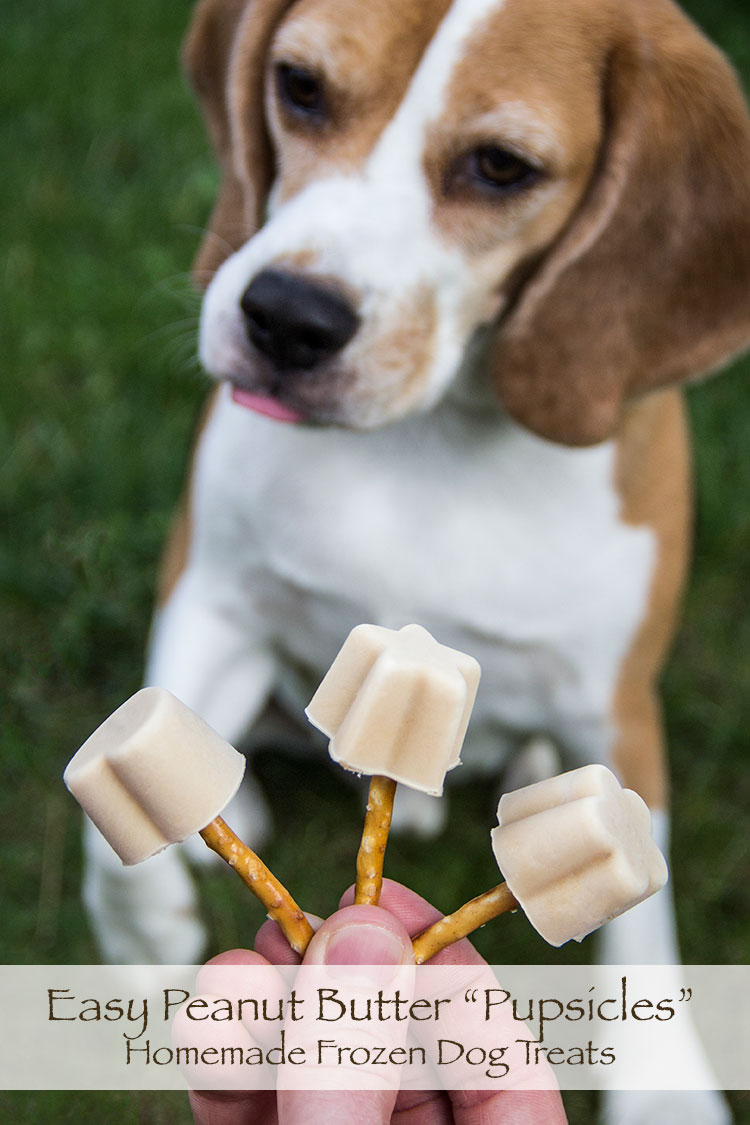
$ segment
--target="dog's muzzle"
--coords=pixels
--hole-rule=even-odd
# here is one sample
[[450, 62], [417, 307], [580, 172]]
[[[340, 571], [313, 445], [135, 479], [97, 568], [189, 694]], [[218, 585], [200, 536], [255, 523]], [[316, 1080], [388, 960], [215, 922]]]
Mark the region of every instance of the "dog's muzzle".
[[337, 355], [351, 340], [359, 326], [359, 317], [344, 297], [316, 282], [312, 282], [293, 274], [269, 269], [258, 274], [246, 289], [240, 300], [248, 338], [253, 347], [267, 359], [279, 373], [294, 371], [310, 371]]

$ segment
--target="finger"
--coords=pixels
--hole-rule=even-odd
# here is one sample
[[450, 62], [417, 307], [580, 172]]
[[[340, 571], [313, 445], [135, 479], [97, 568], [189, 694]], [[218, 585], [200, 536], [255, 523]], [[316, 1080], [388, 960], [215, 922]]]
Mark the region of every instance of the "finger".
[[304, 961], [305, 965], [405, 965], [413, 963], [410, 936], [401, 921], [392, 913], [380, 907], [361, 905], [352, 905], [344, 908], [322, 923], [310, 943]]
[[[274, 1093], [270, 1091], [255, 1092], [237, 1091], [207, 1091], [191, 1090], [189, 1095], [191, 1108], [196, 1125], [243, 1125], [252, 1122], [256, 1125], [276, 1125], [277, 1119]], [[213, 957], [199, 970], [196, 980], [196, 991], [223, 994], [227, 981], [226, 974], [231, 966], [266, 965], [265, 960], [253, 951], [245, 949], [233, 949]]]
[[[282, 965], [299, 965], [303, 959], [292, 950], [278, 925], [273, 921], [269, 919], [261, 925], [257, 933], [255, 943], [256, 951], [273, 964]], [[315, 931], [320, 927], [322, 920], [318, 916], [306, 913], [306, 917]]]
[[349, 1091], [278, 1091], [279, 1125], [328, 1125], [390, 1125], [397, 1091], [380, 1091], [353, 1090]]
[[441, 1091], [405, 1091], [398, 1094], [391, 1125], [454, 1125], [454, 1118], [451, 1103], [446, 1093]]
[[[384, 878], [380, 901], [380, 907], [392, 913], [403, 925], [412, 938], [430, 925], [441, 918], [442, 914], [423, 898], [403, 885]], [[434, 965], [477, 965], [485, 963], [467, 939], [462, 939], [440, 953], [429, 962]], [[350, 887], [341, 898], [341, 906], [349, 905], [353, 900], [354, 888]]]
[[507, 1090], [498, 1092], [486, 1091], [450, 1091], [455, 1125], [566, 1125], [567, 1119], [559, 1090]]
[[[243, 966], [267, 966], [267, 960], [254, 951], [238, 948], [220, 954], [208, 960], [199, 970], [196, 977], [195, 991], [223, 995], [229, 981], [233, 980], [232, 967], [239, 967], [240, 973]], [[238, 981], [243, 978], [238, 976]]]
[[[364, 965], [405, 966], [413, 963], [410, 937], [404, 927], [394, 915], [377, 907], [352, 904], [322, 923], [311, 942], [304, 960], [305, 966], [342, 965]], [[390, 1122], [398, 1092], [394, 1089], [333, 1091], [311, 1091], [288, 1090], [278, 1091], [279, 1125], [299, 1125], [300, 1120], [309, 1125], [380, 1125]]]
[[277, 1125], [278, 1121], [275, 1092], [271, 1091], [252, 1093], [235, 1092], [231, 1093], [190, 1091], [190, 1105], [196, 1125]]

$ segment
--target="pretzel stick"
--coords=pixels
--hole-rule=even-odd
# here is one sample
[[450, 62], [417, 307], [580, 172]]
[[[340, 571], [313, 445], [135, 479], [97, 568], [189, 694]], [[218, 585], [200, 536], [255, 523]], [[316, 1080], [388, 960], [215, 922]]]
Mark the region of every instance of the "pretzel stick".
[[303, 912], [288, 892], [261, 860], [232, 830], [221, 817], [217, 816], [210, 824], [200, 831], [205, 843], [225, 860], [266, 908], [269, 915], [278, 924], [291, 947], [302, 956], [314, 932]]
[[377, 905], [381, 894], [383, 865], [393, 809], [393, 804], [397, 783], [391, 779], [380, 775], [374, 775], [370, 782], [366, 812], [360, 846], [357, 858], [357, 874], [354, 904]]
[[423, 964], [445, 948], [461, 939], [502, 913], [519, 909], [519, 904], [504, 882], [471, 900], [459, 908], [453, 913], [444, 917], [418, 935], [413, 940], [414, 955], [416, 964]]

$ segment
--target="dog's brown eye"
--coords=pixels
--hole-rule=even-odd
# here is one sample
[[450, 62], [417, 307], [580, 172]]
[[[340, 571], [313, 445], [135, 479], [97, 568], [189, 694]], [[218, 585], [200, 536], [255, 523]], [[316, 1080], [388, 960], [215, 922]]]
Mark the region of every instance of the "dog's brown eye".
[[492, 145], [485, 145], [477, 149], [473, 155], [474, 172], [478, 179], [493, 188], [500, 190], [505, 190], [528, 185], [540, 175], [537, 169], [511, 151]]
[[286, 106], [298, 114], [310, 118], [321, 117], [325, 109], [325, 101], [321, 82], [313, 73], [302, 67], [282, 63], [277, 69], [277, 83], [280, 98]]

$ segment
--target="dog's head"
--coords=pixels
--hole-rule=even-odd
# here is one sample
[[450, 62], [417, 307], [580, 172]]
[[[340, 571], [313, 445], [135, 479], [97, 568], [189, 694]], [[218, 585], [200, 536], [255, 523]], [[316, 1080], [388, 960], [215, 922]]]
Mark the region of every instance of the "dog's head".
[[202, 320], [202, 358], [212, 375], [232, 381], [242, 401], [283, 418], [370, 428], [432, 405], [444, 395], [479, 339], [489, 346], [490, 377], [504, 409], [532, 430], [555, 441], [587, 445], [613, 433], [624, 399], [713, 368], [750, 340], [750, 126], [743, 98], [727, 62], [669, 0], [380, 0], [200, 0], [185, 55], [223, 169], [221, 192], [196, 267], [208, 283]]

